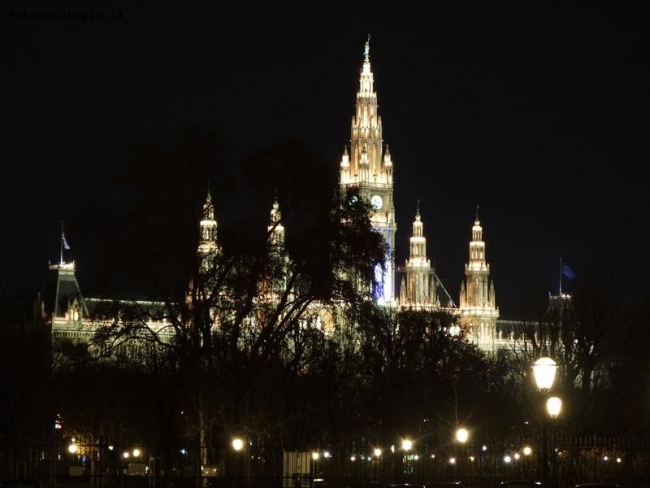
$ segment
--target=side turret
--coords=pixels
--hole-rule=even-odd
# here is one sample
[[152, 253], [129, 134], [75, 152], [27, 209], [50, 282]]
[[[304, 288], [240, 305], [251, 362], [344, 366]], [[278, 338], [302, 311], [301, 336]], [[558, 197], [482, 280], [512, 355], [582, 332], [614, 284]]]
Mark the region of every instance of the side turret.
[[413, 230], [410, 240], [410, 253], [405, 265], [405, 276], [402, 281], [400, 288], [400, 307], [419, 309], [432, 309], [440, 305], [437, 299], [435, 274], [430, 261], [427, 256], [426, 249], [426, 238], [424, 237], [423, 224], [421, 220], [418, 198], [416, 209], [416, 213], [412, 228]]
[[483, 238], [483, 230], [480, 223], [477, 206], [477, 214], [471, 231], [472, 237], [469, 246], [469, 260], [465, 267], [465, 278], [461, 284], [459, 305], [461, 326], [470, 340], [481, 348], [490, 351], [494, 350], [496, 322], [499, 315], [496, 305], [494, 285], [490, 278], [490, 267], [486, 260], [485, 245]]

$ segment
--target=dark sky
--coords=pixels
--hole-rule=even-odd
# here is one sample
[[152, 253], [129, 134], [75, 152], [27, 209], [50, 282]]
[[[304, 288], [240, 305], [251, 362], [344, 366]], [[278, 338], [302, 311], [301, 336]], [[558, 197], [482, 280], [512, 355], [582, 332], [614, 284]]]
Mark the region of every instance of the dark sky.
[[[244, 2], [74, 2], [62, 0], [39, 2], [11, 0], [5, 4], [2, 35], [4, 54], [2, 114], [5, 122], [2, 205], [6, 229], [1, 280], [17, 291], [40, 290], [48, 261], [58, 261], [60, 220], [74, 221], [83, 202], [109, 191], [108, 181], [129, 142], [170, 143], [183, 128], [198, 127], [218, 130], [226, 140], [244, 150], [297, 137], [338, 166], [350, 129], [366, 37], [371, 34], [370, 55], [384, 131], [394, 162], [398, 227], [398, 264], [403, 264], [418, 197], [430, 256], [456, 302], [478, 203], [501, 316], [515, 313], [523, 292], [558, 293], [560, 257], [581, 277], [596, 262], [606, 263], [645, 291], [650, 262], [647, 256], [648, 70], [649, 52], [647, 17], [624, 2], [565, 2], [553, 5], [529, 2], [363, 2], [302, 1]], [[36, 14], [51, 13], [72, 18], [30, 19]], [[79, 19], [100, 13], [115, 20]], [[73, 259], [75, 235], [68, 234]]]

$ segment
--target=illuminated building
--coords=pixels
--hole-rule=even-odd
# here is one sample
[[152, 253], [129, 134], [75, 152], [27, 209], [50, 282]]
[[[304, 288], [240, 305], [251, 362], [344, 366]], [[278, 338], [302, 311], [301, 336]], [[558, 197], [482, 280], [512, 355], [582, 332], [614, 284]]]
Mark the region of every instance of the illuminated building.
[[[339, 186], [342, 192], [353, 187], [358, 188], [360, 196], [368, 200], [372, 207], [371, 221], [373, 226], [385, 239], [389, 251], [384, 266], [377, 266], [380, 285], [371, 292], [377, 304], [397, 310], [447, 311], [458, 318], [458, 333], [462, 333], [472, 342], [485, 350], [493, 350], [510, 342], [511, 337], [499, 336], [496, 325], [499, 314], [495, 299], [495, 290], [490, 278], [490, 268], [486, 258], [486, 245], [483, 239], [483, 231], [477, 214], [472, 226], [469, 255], [457, 305], [442, 284], [427, 254], [424, 224], [417, 201], [409, 244], [409, 256], [403, 266], [396, 266], [395, 254], [397, 226], [394, 200], [393, 159], [383, 138], [383, 125], [379, 112], [370, 60], [370, 45], [366, 41], [354, 114], [352, 118], [350, 144], [345, 146], [340, 164]], [[53, 335], [72, 337], [92, 333], [101, 322], [96, 320], [97, 311], [105, 309], [107, 318], [109, 308], [105, 301], [83, 298], [74, 275], [74, 263], [62, 263], [50, 266], [50, 276], [43, 300], [44, 318], [51, 324]], [[197, 248], [205, 273], [212, 268], [221, 251], [217, 237], [217, 225], [211, 196], [208, 191], [200, 221], [200, 241]], [[279, 205], [275, 201], [270, 212], [269, 235], [269, 252], [284, 254], [284, 232]], [[161, 304], [134, 301], [133, 306], [145, 309], [152, 318], [148, 324], [156, 334], [171, 334], [169, 325], [156, 310]], [[285, 288], [283, 279], [275, 274], [272, 282], [262, 283], [258, 292], [265, 299]], [[323, 307], [315, 312], [311, 320], [326, 330], [332, 314]], [[258, 323], [264, 318], [260, 316], [251, 318], [250, 324]], [[91, 316], [96, 316], [93, 324], [83, 324]], [[289, 269], [289, 257], [285, 256], [285, 267]], [[319, 309], [315, 303], [312, 308]]]

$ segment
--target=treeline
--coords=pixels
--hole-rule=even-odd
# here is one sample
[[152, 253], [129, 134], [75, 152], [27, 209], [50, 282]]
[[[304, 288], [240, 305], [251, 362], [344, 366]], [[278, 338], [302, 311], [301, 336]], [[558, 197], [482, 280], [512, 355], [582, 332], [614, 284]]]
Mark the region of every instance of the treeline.
[[[537, 357], [548, 354], [558, 362], [559, 374], [552, 393], [563, 398], [564, 410], [554, 424], [558, 435], [650, 435], [650, 366], [648, 361], [650, 305], [641, 303], [631, 311], [622, 307], [616, 284], [604, 275], [583, 273], [576, 283], [571, 301], [521, 325], [527, 337], [523, 348], [486, 354], [450, 331], [457, 325], [454, 316], [441, 311], [398, 311], [374, 305], [369, 298], [377, 268], [386, 252], [382, 238], [371, 228], [369, 204], [352, 192], [338, 193], [335, 170], [295, 140], [250, 155], [236, 167], [223, 163], [223, 147], [215, 135], [192, 130], [174, 148], [135, 147], [115, 192], [116, 199], [88, 206], [87, 219], [68, 224], [68, 231], [96, 238], [94, 279], [82, 288], [86, 295], [120, 296], [134, 294], [162, 305], [156, 317], [170, 323], [167, 339], [152, 333], [147, 325], [153, 311], [121, 298], [94, 312], [104, 325], [91, 342], [52, 341], [47, 330], [1, 343], [3, 401], [0, 434], [4, 443], [50, 440], [55, 419], [61, 420], [61, 435], [87, 445], [98, 443], [152, 445], [163, 466], [172, 466], [171, 454], [186, 445], [196, 446], [205, 465], [236, 435], [258, 444], [318, 447], [392, 445], [405, 436], [426, 441], [430, 446], [449, 446], [459, 426], [469, 429], [474, 440], [538, 435], [544, 420], [544, 403], [533, 382], [531, 366]], [[208, 191], [216, 214], [219, 249], [205, 255], [196, 255], [200, 237], [197, 216], [203, 213]], [[282, 249], [269, 238], [278, 227], [269, 227], [269, 211], [277, 200], [287, 232]]]

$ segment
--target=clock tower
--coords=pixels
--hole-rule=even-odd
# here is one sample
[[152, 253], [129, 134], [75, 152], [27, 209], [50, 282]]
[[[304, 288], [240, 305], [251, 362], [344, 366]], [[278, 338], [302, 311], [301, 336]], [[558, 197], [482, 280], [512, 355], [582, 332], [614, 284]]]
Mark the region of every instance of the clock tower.
[[389, 250], [379, 288], [373, 291], [376, 302], [388, 305], [395, 303], [395, 266], [394, 257], [396, 226], [393, 192], [393, 166], [388, 146], [384, 147], [382, 136], [382, 123], [378, 113], [377, 97], [373, 87], [374, 81], [369, 58], [369, 38], [365, 45], [364, 58], [360, 78], [360, 87], [356, 97], [356, 114], [352, 117], [350, 146], [345, 148], [340, 167], [340, 183], [342, 192], [351, 187], [358, 187], [360, 195], [368, 200], [373, 207], [372, 222], [373, 227], [384, 236]]

